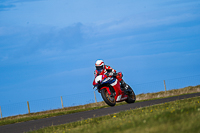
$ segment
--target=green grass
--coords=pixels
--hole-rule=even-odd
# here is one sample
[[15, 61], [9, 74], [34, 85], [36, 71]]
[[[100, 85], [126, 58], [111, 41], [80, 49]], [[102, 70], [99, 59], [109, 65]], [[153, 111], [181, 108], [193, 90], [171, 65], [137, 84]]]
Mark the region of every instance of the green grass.
[[[11, 124], [16, 123], [39, 119], [51, 117], [68, 114], [75, 113], [79, 112], [92, 110], [97, 109], [104, 108], [108, 107], [105, 102], [97, 102], [99, 103], [94, 103], [83, 105], [71, 107], [68, 107], [63, 109], [59, 109], [51, 110], [40, 112], [27, 114], [8, 117], [7, 117], [0, 119], [0, 126], [3, 125]], [[160, 91], [162, 92], [153, 93], [141, 94], [136, 96], [136, 102], [140, 102], [148, 100], [159, 99], [159, 98], [168, 97], [184, 94], [192, 93], [196, 92], [200, 92], [200, 85], [192, 87], [193, 86], [191, 86], [179, 89], [170, 90], [166, 92]], [[126, 104], [126, 102], [120, 102], [122, 103], [117, 103], [116, 106]]]
[[31, 133], [50, 133], [48, 132], [57, 133], [91, 133], [89, 132], [96, 133], [119, 133], [123, 132], [124, 133], [137, 132], [144, 133], [148, 132], [157, 133], [164, 132], [175, 133], [179, 132], [186, 133], [195, 133], [200, 132], [200, 97], [196, 97], [194, 98], [179, 100], [175, 101], [157, 105], [141, 108], [133, 110], [125, 111], [118, 113], [101, 117], [96, 118], [92, 118], [76, 122], [61, 125], [57, 126], [53, 126], [41, 129], [36, 131], [32, 131]]

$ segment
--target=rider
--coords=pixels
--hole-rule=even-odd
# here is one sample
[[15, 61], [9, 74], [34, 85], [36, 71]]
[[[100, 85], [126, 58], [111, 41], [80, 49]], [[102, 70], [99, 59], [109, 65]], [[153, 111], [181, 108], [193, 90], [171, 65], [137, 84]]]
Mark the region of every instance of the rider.
[[100, 73], [103, 71], [105, 75], [111, 76], [115, 76], [120, 82], [121, 83], [121, 87], [125, 89], [126, 91], [128, 89], [128, 85], [126, 84], [122, 78], [123, 76], [121, 72], [117, 73], [116, 74], [116, 70], [107, 65], [105, 65], [103, 60], [97, 60], [95, 64], [96, 69], [94, 73], [96, 76], [99, 72]]

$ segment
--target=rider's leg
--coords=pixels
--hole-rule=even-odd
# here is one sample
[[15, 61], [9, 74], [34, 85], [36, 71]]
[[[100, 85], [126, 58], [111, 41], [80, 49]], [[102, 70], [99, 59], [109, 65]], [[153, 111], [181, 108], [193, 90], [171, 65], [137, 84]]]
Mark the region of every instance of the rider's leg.
[[122, 89], [128, 90], [126, 89], [128, 89], [128, 85], [125, 83], [123, 79], [122, 80], [123, 74], [120, 72], [118, 72], [116, 78], [120, 81]]
[[126, 91], [128, 89], [128, 85], [125, 83], [123, 79], [122, 78], [120, 82], [123, 89], [124, 88]]

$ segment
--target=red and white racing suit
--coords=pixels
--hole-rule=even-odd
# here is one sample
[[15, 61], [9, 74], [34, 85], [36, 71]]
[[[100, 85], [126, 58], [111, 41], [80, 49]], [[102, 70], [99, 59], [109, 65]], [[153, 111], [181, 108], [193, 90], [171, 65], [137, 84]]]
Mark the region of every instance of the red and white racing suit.
[[[121, 82], [122, 80], [123, 82], [122, 78], [123, 76], [121, 72], [118, 72], [116, 75], [116, 70], [111, 67], [107, 65], [104, 65], [104, 68], [101, 72], [104, 71], [102, 72], [106, 75], [113, 76], [115, 74], [117, 79]], [[99, 72], [100, 71], [95, 70], [94, 75], [95, 73], [95, 77]]]

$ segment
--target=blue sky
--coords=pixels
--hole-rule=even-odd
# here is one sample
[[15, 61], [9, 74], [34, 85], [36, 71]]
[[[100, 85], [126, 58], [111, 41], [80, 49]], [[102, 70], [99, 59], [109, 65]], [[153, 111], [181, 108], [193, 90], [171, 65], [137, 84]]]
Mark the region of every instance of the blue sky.
[[96, 59], [103, 59], [106, 63], [115, 69], [124, 73], [124, 79], [131, 85], [167, 79], [196, 75], [200, 74], [200, 0], [167, 0], [163, 1], [157, 0], [144, 0], [140, 1], [132, 0], [121, 1], [121, 0], [98, 1], [86, 0], [82, 1], [62, 0], [57, 1], [55, 0], [1, 0], [0, 5], [0, 100], [0, 104], [5, 104], [31, 100], [85, 92], [92, 91], [92, 86], [94, 66]]

